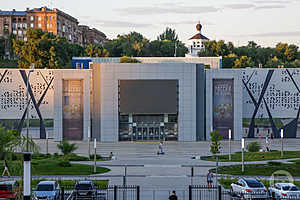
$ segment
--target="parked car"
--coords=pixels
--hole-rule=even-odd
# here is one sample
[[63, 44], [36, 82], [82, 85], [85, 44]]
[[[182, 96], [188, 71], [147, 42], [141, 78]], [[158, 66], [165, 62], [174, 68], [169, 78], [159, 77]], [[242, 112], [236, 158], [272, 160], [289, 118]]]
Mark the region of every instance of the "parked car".
[[231, 184], [231, 191], [230, 191], [232, 196], [236, 196], [245, 199], [267, 199], [269, 196], [268, 191], [264, 185], [259, 180], [251, 178], [241, 178], [236, 182]]
[[9, 199], [16, 199], [20, 197], [21, 197], [21, 190], [18, 182], [16, 181], [3, 181], [5, 182], [0, 182], [0, 198]]
[[269, 191], [272, 196], [276, 199], [300, 199], [300, 191], [294, 184], [290, 183], [276, 183], [276, 184], [270, 187], [269, 186]]
[[59, 184], [55, 181], [42, 181], [40, 182], [39, 182], [36, 188], [33, 193], [35, 199], [38, 200], [42, 199], [53, 200], [58, 200], [60, 197], [60, 189]]
[[97, 190], [96, 185], [92, 182], [94, 181], [79, 181], [75, 184], [75, 188], [74, 193], [76, 199], [96, 199], [97, 195]]

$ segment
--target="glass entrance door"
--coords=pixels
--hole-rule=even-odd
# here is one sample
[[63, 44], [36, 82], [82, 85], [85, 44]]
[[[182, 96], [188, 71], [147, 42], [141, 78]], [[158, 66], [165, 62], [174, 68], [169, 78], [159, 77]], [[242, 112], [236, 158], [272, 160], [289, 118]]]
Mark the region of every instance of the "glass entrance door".
[[155, 127], [154, 130], [154, 140], [159, 140], [160, 138], [160, 128], [159, 127]]
[[153, 127], [149, 127], [148, 130], [149, 130], [148, 134], [149, 136], [149, 140], [154, 140], [154, 128]]
[[143, 140], [143, 128], [142, 127], [138, 127], [137, 129], [137, 133], [136, 140]]

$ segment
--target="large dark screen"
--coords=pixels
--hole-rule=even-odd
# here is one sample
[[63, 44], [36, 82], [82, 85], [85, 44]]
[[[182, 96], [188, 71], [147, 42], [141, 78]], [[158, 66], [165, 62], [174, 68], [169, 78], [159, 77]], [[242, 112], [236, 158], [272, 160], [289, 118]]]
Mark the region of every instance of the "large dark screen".
[[177, 80], [120, 80], [120, 100], [119, 98], [120, 112], [123, 113], [138, 113], [142, 114], [151, 113], [177, 113]]

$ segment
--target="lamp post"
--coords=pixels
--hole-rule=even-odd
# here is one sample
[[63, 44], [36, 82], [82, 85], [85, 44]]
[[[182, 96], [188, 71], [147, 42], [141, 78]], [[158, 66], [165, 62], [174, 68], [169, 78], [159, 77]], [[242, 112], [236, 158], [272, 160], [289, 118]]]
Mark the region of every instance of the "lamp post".
[[24, 184], [23, 192], [24, 196], [24, 200], [30, 200], [31, 198], [31, 154], [29, 153], [24, 153]]
[[281, 157], [283, 157], [283, 140], [284, 134], [283, 129], [281, 129]]
[[241, 142], [242, 152], [242, 172], [244, 172], [244, 152], [245, 144], [245, 140], [243, 137]]
[[48, 154], [48, 132], [46, 132], [46, 154]]
[[231, 142], [232, 134], [231, 136], [232, 132], [231, 134], [231, 129], [229, 129], [229, 159], [231, 162]]
[[96, 173], [96, 144], [97, 146], [96, 141], [96, 137], [94, 140], [94, 173]]
[[29, 116], [30, 102], [28, 94], [29, 94], [29, 83], [30, 73], [33, 72], [34, 72], [34, 65], [33, 63], [28, 73], [28, 75], [26, 85], [27, 90], [26, 94], [27, 104], [26, 114], [27, 120], [26, 138], [26, 151], [29, 152], [29, 140], [28, 142], [29, 136]]
[[90, 160], [90, 140], [91, 136], [90, 127], [88, 127], [88, 157]]

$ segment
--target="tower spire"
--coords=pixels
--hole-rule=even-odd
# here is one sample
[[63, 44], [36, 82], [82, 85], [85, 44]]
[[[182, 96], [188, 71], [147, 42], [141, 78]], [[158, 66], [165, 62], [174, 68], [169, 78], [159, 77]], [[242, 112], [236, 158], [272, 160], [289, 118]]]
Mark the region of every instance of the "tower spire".
[[200, 24], [200, 19], [198, 23], [196, 26], [197, 31], [200, 33], [201, 33], [202, 27], [201, 22]]

